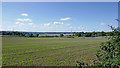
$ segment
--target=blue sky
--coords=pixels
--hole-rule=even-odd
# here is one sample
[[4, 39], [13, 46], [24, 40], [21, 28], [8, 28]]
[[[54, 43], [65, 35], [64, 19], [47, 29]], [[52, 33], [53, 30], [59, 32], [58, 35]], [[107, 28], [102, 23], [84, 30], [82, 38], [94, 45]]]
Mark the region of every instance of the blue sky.
[[86, 32], [95, 31], [108, 31], [112, 30], [107, 26], [110, 25], [117, 26], [118, 23], [116, 22], [118, 21], [114, 20], [118, 18], [118, 6], [117, 2], [3, 2], [2, 5], [2, 22], [3, 20], [2, 26], [3, 24], [2, 29], [5, 30], [23, 31], [40, 32], [61, 32], [65, 31], [70, 32], [71, 30], [76, 32], [77, 31], [81, 32], [82, 31]]
[[120, 0], [4, 0], [1, 2], [118, 2]]

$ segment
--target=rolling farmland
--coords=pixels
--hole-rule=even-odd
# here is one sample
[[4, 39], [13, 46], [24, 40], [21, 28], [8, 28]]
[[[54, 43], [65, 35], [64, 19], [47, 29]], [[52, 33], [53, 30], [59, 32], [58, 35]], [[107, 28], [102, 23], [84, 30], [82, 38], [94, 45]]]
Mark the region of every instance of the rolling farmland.
[[106, 38], [104, 37], [86, 37], [85, 39], [81, 37], [79, 38], [47, 38], [33, 38], [21, 37], [3, 36], [3, 38], [2, 43], [3, 41], [2, 48], [2, 65], [5, 66], [37, 66], [75, 66], [77, 60], [82, 60], [89, 63], [89, 64], [93, 63], [90, 61], [95, 58], [95, 54], [97, 49], [98, 49], [101, 42], [106, 40]]

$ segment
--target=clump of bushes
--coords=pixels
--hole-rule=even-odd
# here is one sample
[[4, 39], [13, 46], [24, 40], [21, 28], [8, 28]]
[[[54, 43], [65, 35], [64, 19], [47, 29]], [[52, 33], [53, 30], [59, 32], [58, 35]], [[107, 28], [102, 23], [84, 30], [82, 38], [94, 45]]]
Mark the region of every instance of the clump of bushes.
[[94, 60], [94, 64], [96, 65], [105, 66], [112, 66], [112, 65], [116, 66], [120, 66], [120, 33], [118, 28], [113, 28], [115, 27], [109, 26], [112, 28], [113, 32], [114, 35], [105, 42], [101, 43], [100, 49], [97, 51], [96, 55], [98, 59], [96, 60]]
[[[100, 48], [97, 52], [96, 55], [97, 59], [95, 60], [93, 60], [93, 65], [91, 66], [120, 66], [120, 31], [119, 33], [120, 30], [117, 28], [113, 28], [115, 27], [109, 26], [112, 28], [113, 32], [113, 36], [109, 38], [106, 42], [102, 42]], [[77, 65], [79, 64], [79, 66], [86, 66], [84, 64], [86, 63], [82, 62], [79, 62], [77, 61], [78, 64]], [[87, 65], [90, 66], [92, 65]]]

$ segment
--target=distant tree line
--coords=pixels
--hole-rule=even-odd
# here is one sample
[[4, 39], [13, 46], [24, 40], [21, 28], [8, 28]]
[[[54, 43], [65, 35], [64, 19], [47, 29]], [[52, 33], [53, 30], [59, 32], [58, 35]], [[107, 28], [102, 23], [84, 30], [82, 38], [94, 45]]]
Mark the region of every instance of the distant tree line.
[[113, 32], [107, 32], [101, 31], [103, 32], [77, 32], [76, 31], [75, 36], [80, 37], [92, 37], [105, 36], [113, 36]]
[[[43, 36], [39, 33], [32, 33], [20, 32], [16, 32], [18, 31], [14, 32], [2, 31], [2, 33], [0, 34], [5, 35], [11, 35], [16, 36], [29, 37], [64, 37], [66, 33], [62, 34], [58, 35], [60, 36], [56, 35], [52, 35], [48, 36], [50, 35], [45, 35]], [[103, 32], [72, 32], [71, 35], [67, 36], [68, 37], [92, 37], [105, 36], [113, 36], [113, 32], [107, 32], [101, 31]]]
[[41, 36], [43, 35], [40, 35], [44, 33], [35, 33], [23, 32], [17, 32], [19, 31], [14, 32], [2, 31], [1, 34], [4, 35], [19, 36], [26, 37], [60, 37], [56, 35], [51, 36], [47, 35]]

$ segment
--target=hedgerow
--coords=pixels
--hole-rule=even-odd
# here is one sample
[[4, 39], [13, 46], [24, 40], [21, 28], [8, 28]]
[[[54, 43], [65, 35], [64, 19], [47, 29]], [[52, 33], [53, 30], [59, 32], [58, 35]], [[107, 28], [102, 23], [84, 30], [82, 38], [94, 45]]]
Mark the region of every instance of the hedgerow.
[[112, 31], [114, 35], [109, 37], [107, 41], [101, 43], [100, 48], [97, 52], [96, 55], [97, 59], [93, 60], [93, 64], [92, 65], [88, 65], [88, 64], [81, 61], [77, 61], [78, 65], [77, 63], [77, 66], [120, 66], [120, 29], [119, 28], [115, 28], [111, 26], [110, 26], [113, 31]]

